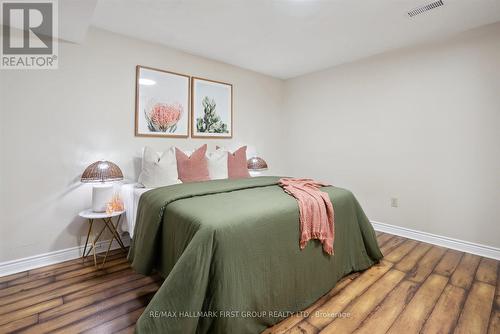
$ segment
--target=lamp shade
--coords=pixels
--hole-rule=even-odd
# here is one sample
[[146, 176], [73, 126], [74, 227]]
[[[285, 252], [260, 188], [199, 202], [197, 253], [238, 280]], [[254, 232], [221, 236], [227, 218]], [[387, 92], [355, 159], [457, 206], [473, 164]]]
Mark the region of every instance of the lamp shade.
[[86, 168], [81, 178], [81, 182], [103, 182], [118, 181], [123, 179], [123, 175], [122, 172], [118, 166], [112, 162], [108, 161], [101, 160], [93, 163]]
[[268, 168], [268, 166], [265, 160], [259, 157], [253, 157], [247, 160], [247, 166], [249, 170], [254, 171], [260, 171], [267, 170]]

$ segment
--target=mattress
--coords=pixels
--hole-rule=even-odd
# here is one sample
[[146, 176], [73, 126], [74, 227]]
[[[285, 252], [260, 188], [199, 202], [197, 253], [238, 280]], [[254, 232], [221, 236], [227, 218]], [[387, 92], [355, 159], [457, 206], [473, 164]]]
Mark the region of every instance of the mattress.
[[122, 185], [121, 190], [121, 197], [124, 203], [125, 213], [120, 229], [123, 232], [128, 232], [132, 240], [133, 236], [134, 230], [135, 225], [136, 217], [139, 200], [144, 193], [155, 188], [145, 188], [139, 184], [136, 183], [132, 184], [128, 184]]

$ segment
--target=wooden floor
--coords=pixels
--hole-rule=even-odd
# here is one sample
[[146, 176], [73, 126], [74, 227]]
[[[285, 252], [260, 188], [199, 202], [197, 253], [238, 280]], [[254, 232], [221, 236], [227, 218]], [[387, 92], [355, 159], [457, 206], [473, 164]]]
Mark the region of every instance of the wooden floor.
[[[264, 333], [388, 333], [500, 333], [500, 285], [498, 261], [483, 258], [391, 235], [380, 233], [378, 239], [385, 258], [381, 263], [361, 273], [354, 273], [340, 281], [337, 286], [302, 313], [291, 317], [268, 329]], [[25, 333], [132, 333], [136, 321], [162, 282], [158, 276], [148, 277], [134, 273], [130, 268], [123, 252], [115, 251], [102, 269], [96, 270], [92, 261], [73, 260], [0, 278], [0, 333], [18, 332]]]

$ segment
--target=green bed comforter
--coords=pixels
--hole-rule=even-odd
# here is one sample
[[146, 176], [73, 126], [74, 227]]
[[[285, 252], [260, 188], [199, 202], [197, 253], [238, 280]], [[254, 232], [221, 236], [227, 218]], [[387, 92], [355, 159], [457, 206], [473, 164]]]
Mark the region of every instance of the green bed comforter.
[[335, 256], [324, 254], [319, 241], [311, 241], [303, 251], [299, 250], [299, 214], [297, 202], [278, 186], [279, 177], [259, 177], [239, 180], [222, 180], [175, 185], [152, 190], [142, 195], [139, 204], [134, 236], [129, 255], [132, 267], [140, 273], [149, 274], [156, 269], [166, 279], [138, 321], [136, 333], [259, 333], [267, 327], [289, 316], [291, 312], [303, 310], [333, 287], [339, 279], [351, 272], [366, 269], [382, 257], [373, 228], [352, 193], [347, 190], [335, 187], [323, 187], [333, 202], [335, 213]]

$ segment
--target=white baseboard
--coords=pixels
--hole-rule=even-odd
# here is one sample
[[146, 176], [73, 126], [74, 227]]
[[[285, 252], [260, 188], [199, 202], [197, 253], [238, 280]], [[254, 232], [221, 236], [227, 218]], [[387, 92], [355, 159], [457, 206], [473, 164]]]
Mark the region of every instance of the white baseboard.
[[[500, 260], [500, 249], [493, 247], [470, 242], [451, 238], [397, 226], [374, 221], [371, 222], [375, 230], [408, 238], [440, 246], [465, 252], [493, 259]], [[78, 258], [82, 256], [84, 245], [47, 253], [10, 261], [0, 263], [0, 277], [45, 266]], [[104, 240], [97, 243], [96, 251], [101, 252], [106, 251], [109, 241]], [[126, 237], [122, 237], [123, 242], [127, 247], [130, 243], [130, 239], [127, 234]], [[120, 248], [118, 244], [114, 239], [111, 249], [115, 249]]]
[[432, 244], [452, 249], [477, 255], [498, 260], [500, 260], [500, 249], [490, 246], [470, 242], [447, 237], [437, 235], [426, 232], [419, 231], [397, 226], [374, 221], [370, 221], [376, 231], [384, 232]]
[[[75, 247], [69, 248], [33, 256], [0, 263], [0, 277], [12, 274], [37, 268], [74, 259], [81, 257], [83, 253], [84, 246], [77, 246]], [[102, 252], [106, 251], [109, 244], [109, 240], [105, 240], [97, 242], [96, 247], [96, 252]], [[125, 246], [129, 246], [130, 240], [127, 233], [127, 235], [121, 238]], [[111, 249], [115, 249], [119, 248], [119, 244], [114, 239], [111, 248]]]

